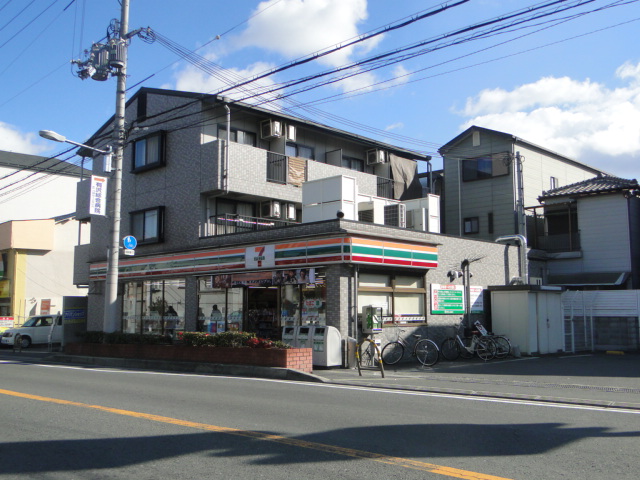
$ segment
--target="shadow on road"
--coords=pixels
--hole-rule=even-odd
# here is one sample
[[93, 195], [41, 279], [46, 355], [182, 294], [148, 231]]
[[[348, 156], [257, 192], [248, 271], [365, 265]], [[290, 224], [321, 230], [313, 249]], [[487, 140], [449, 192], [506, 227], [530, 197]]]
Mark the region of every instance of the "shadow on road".
[[387, 425], [341, 429], [293, 438], [281, 437], [275, 434], [240, 431], [236, 434], [211, 432], [163, 436], [3, 443], [0, 448], [3, 457], [2, 474], [7, 475], [70, 472], [124, 468], [149, 462], [175, 459], [184, 456], [193, 456], [193, 461], [206, 462], [207, 458], [245, 457], [247, 465], [281, 465], [314, 462], [327, 462], [368, 457], [357, 452], [370, 452], [390, 457], [410, 458], [427, 462], [434, 461], [441, 457], [475, 457], [539, 455], [586, 438], [621, 439], [640, 437], [640, 432], [610, 432], [602, 428], [573, 428], [561, 423], [543, 423], [539, 424], [471, 425], [453, 424]]

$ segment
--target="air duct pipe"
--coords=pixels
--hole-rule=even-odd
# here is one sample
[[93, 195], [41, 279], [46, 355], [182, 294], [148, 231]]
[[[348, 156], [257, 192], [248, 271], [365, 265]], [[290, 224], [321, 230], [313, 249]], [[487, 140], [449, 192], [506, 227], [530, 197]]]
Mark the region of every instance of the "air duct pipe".
[[494, 242], [500, 243], [504, 243], [512, 241], [515, 241], [519, 242], [519, 272], [522, 279], [525, 284], [529, 284], [529, 281], [527, 265], [527, 241], [525, 235], [506, 235], [498, 237]]

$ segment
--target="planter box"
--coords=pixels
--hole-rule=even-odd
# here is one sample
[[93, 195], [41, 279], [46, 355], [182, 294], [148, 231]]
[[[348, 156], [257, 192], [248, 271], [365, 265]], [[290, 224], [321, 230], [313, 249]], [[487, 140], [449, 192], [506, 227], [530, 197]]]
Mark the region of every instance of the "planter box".
[[312, 348], [279, 349], [213, 347], [196, 347], [172, 345], [101, 344], [79, 343], [65, 344], [65, 353], [75, 355], [153, 360], [178, 361], [260, 366], [285, 368], [298, 370], [308, 373], [312, 373]]

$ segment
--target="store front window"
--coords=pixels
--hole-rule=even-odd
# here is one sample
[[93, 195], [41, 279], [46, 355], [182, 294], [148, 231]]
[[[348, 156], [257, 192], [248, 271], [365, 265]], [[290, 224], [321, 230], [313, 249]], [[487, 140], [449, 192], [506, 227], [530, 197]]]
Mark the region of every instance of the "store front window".
[[185, 279], [168, 279], [164, 280], [133, 282], [127, 282], [124, 286], [122, 331], [126, 333], [139, 333], [175, 336], [178, 331], [184, 331]]
[[[309, 324], [326, 325], [326, 288], [324, 271], [313, 268], [249, 272], [220, 275], [212, 275], [201, 277], [198, 282], [199, 306], [198, 327], [201, 331], [218, 332], [229, 330], [239, 330], [253, 332], [262, 337], [280, 339], [282, 327]], [[214, 305], [219, 313], [213, 313]]]
[[358, 290], [358, 298], [359, 314], [363, 313], [366, 307], [371, 306], [377, 307], [382, 309], [383, 326], [426, 324], [426, 291], [423, 275], [394, 275], [364, 272], [359, 275]]

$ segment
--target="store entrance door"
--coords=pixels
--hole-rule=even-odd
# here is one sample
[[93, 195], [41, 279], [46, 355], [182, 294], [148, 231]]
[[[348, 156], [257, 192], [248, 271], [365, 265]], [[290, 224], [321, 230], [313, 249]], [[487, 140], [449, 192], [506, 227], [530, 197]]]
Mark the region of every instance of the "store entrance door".
[[277, 314], [278, 302], [278, 287], [272, 287], [270, 288], [247, 288], [247, 323], [245, 331], [256, 333], [257, 336], [263, 338], [280, 339], [280, 331]]

